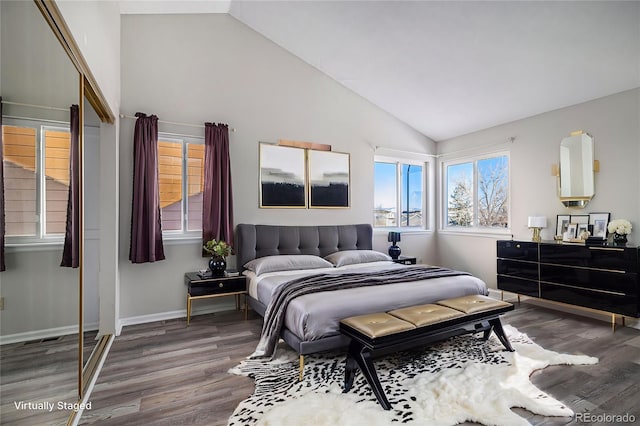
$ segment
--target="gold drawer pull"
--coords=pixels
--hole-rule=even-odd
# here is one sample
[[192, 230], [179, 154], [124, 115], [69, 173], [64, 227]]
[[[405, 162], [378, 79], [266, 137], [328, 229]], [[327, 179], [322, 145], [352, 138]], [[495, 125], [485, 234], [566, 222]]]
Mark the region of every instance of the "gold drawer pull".
[[224, 286], [225, 285], [221, 282], [219, 283], [218, 284], [219, 288], [223, 288]]
[[613, 251], [624, 252], [624, 248], [618, 248], [600, 247], [589, 247], [590, 250], [594, 250], [609, 251]]

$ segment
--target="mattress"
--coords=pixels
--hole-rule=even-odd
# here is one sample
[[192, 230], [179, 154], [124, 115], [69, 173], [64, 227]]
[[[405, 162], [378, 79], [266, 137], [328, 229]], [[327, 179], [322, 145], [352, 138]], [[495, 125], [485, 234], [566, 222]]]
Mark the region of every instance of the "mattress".
[[[295, 299], [288, 305], [284, 325], [302, 341], [311, 341], [339, 334], [339, 323], [341, 319], [351, 316], [385, 311], [434, 302], [445, 299], [475, 294], [488, 295], [487, 286], [483, 281], [470, 275], [451, 276], [424, 280], [308, 294]], [[371, 273], [392, 268], [403, 268], [407, 266], [388, 261], [381, 262], [364, 263], [333, 268], [327, 268], [299, 271], [287, 271], [266, 273], [259, 276], [250, 271], [243, 272], [249, 279], [249, 295], [268, 307], [275, 290], [281, 285], [289, 281], [300, 277], [324, 273], [337, 274], [354, 271]]]

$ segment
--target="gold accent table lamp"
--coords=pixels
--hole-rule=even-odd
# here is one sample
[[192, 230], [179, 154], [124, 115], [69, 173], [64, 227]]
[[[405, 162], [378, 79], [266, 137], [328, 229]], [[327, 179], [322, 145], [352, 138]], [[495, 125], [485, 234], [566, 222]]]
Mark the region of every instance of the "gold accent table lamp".
[[532, 237], [532, 241], [541, 242], [541, 229], [546, 228], [547, 226], [547, 218], [544, 216], [528, 216], [528, 228], [532, 229], [533, 231]]

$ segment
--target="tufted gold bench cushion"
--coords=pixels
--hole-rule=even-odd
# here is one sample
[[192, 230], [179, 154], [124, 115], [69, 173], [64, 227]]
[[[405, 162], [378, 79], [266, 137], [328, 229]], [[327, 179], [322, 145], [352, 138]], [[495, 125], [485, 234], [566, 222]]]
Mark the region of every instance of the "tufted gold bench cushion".
[[417, 328], [412, 324], [386, 313], [376, 313], [351, 317], [342, 320], [341, 322], [349, 326], [367, 336], [371, 338], [376, 338], [401, 332]]
[[465, 314], [471, 314], [495, 309], [505, 307], [511, 306], [510, 303], [493, 299], [489, 297], [481, 295], [471, 295], [444, 300], [437, 302], [437, 304], [463, 312]]
[[463, 312], [443, 306], [435, 304], [426, 304], [399, 309], [389, 312], [389, 314], [411, 323], [417, 327], [420, 327], [444, 321], [458, 317], [464, 316]]

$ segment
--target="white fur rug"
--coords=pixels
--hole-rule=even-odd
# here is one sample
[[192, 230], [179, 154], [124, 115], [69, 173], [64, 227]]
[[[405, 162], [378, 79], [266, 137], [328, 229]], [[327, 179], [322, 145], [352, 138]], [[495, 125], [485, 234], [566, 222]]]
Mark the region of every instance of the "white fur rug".
[[257, 389], [252, 396], [240, 403], [229, 420], [229, 426], [247, 426], [251, 425], [274, 426], [298, 425], [333, 426], [364, 425], [371, 426], [396, 424], [421, 425], [454, 425], [468, 420], [488, 425], [529, 425], [527, 421], [512, 411], [510, 407], [521, 407], [539, 415], [572, 417], [573, 411], [562, 403], [535, 387], [528, 379], [532, 372], [553, 365], [595, 364], [599, 359], [582, 355], [566, 355], [544, 349], [513, 327], [504, 327], [516, 352], [507, 352], [493, 335], [487, 342], [470, 335], [457, 337], [420, 351], [406, 352], [389, 357], [375, 360], [377, 373], [393, 408], [387, 412], [381, 408], [362, 374], [358, 372], [352, 389], [347, 393], [342, 393], [344, 377], [344, 353], [305, 356], [305, 379], [298, 382], [298, 356], [285, 345], [278, 348], [278, 358], [270, 362], [245, 360], [230, 373], [254, 377]]

